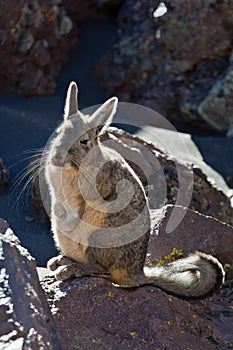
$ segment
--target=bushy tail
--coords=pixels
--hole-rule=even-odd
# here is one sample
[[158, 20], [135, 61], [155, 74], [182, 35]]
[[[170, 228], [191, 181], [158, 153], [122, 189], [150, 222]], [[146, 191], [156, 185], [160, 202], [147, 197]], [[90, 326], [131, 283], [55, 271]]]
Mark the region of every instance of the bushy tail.
[[215, 258], [213, 256], [198, 252], [189, 255], [187, 258], [180, 259], [167, 265], [150, 268], [148, 267], [144, 267], [144, 272], [147, 282], [145, 283], [158, 287], [163, 290], [186, 299], [200, 298], [208, 296], [219, 289], [224, 282], [225, 273], [223, 267], [219, 261]]

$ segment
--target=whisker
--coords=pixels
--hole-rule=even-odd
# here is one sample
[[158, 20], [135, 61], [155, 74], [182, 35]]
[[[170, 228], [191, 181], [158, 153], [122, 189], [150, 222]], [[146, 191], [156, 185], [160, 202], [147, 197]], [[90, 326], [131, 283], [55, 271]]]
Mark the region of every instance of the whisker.
[[12, 164], [8, 167], [9, 169], [14, 167], [21, 163], [34, 158], [38, 158], [39, 155], [37, 154], [33, 155], [32, 155], [19, 160], [20, 161], [15, 162], [17, 163]]
[[26, 153], [24, 154], [31, 153], [41, 153], [46, 149], [42, 147], [43, 148], [36, 148], [27, 150], [23, 150], [22, 152], [23, 154]]
[[[45, 167], [45, 163], [46, 155], [42, 155], [41, 157], [38, 157], [31, 162], [18, 174], [14, 180], [14, 182], [9, 194], [11, 198], [15, 192], [20, 185], [28, 175], [28, 179], [24, 185], [22, 189], [18, 195], [15, 203], [12, 209], [15, 209], [15, 206], [19, 204], [19, 201], [27, 187], [44, 169]], [[27, 196], [25, 197], [28, 197], [29, 192], [30, 188], [28, 188]]]
[[[15, 189], [22, 181], [28, 174], [34, 170], [36, 170], [37, 167], [40, 166], [40, 160], [38, 159], [36, 159], [28, 165], [27, 165], [17, 174], [12, 183], [11, 190], [10, 189], [10, 194], [13, 194]], [[29, 168], [30, 164], [33, 167]]]

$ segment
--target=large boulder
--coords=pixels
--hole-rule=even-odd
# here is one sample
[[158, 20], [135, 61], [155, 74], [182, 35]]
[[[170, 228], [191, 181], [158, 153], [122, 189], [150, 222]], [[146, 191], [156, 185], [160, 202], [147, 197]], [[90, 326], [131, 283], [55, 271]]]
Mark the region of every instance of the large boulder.
[[[231, 309], [232, 297], [232, 289], [228, 288], [223, 289], [219, 294], [201, 301], [184, 301], [168, 294], [154, 287], [147, 286], [131, 289], [122, 289], [114, 287], [111, 283], [100, 278], [83, 278], [65, 282], [55, 281], [51, 275], [43, 279], [41, 283], [48, 297], [48, 301], [55, 320], [60, 341], [63, 347], [71, 350], [79, 348], [84, 349], [157, 349], [188, 349], [192, 350], [217, 348], [226, 349], [232, 346], [233, 313]], [[224, 263], [232, 263], [232, 250], [233, 228], [220, 222], [184, 208], [178, 208], [178, 210], [187, 210], [186, 215], [179, 227], [170, 234], [164, 232], [173, 207], [169, 206], [156, 216], [157, 224], [149, 244], [147, 264], [159, 263], [165, 263], [196, 249], [206, 252], [213, 252]]]
[[11, 349], [56, 350], [61, 349], [58, 339], [54, 322], [51, 314], [44, 294], [39, 282], [37, 274], [35, 261], [26, 249], [22, 247], [18, 239], [13, 233], [11, 229], [7, 228], [7, 223], [0, 219], [0, 231], [5, 233], [0, 235], [0, 334], [0, 349], [5, 350]]
[[[101, 136], [101, 142], [110, 142], [112, 148], [121, 154], [134, 170], [141, 180], [145, 188], [149, 198], [150, 208], [155, 209], [167, 204], [178, 204], [199, 212], [216, 218], [223, 222], [233, 225], [233, 219], [232, 194], [222, 177], [205, 163], [189, 135], [184, 134], [152, 127], [144, 129], [138, 136], [130, 134], [117, 128], [110, 128], [108, 132]], [[32, 190], [31, 207], [40, 211], [42, 221], [46, 221], [50, 212], [50, 198], [48, 194], [48, 189], [42, 173], [39, 181], [38, 177], [33, 180], [32, 185]], [[169, 148], [173, 153], [169, 153], [161, 147], [161, 143], [167, 145], [170, 141]], [[121, 105], [118, 112], [121, 115]], [[41, 192], [43, 196], [43, 202], [41, 198]], [[160, 140], [160, 144], [156, 143]]]
[[15, 90], [24, 95], [38, 95], [51, 94], [55, 91], [56, 85], [55, 79], [59, 71], [67, 60], [71, 50], [75, 45], [77, 33], [70, 18], [66, 13], [60, 1], [37, 0], [33, 0], [29, 2], [24, 0], [17, 1], [13, 0], [10, 4], [4, 1], [0, 3], [0, 25], [1, 29], [0, 34], [1, 58], [0, 77], [0, 89]]
[[207, 127], [212, 130], [227, 132], [232, 126], [232, 59], [233, 3], [229, 1], [222, 2], [209, 0], [204, 2], [200, 0], [168, 0], [161, 2], [156, 0], [144, 1], [133, 0], [124, 2], [118, 16], [118, 29], [116, 41], [112, 48], [97, 64], [95, 68], [95, 74], [106, 89], [109, 95], [116, 94], [122, 99], [147, 105], [155, 109], [171, 120], [184, 121], [200, 127]]
[[[111, 140], [111, 146], [119, 152], [130, 164], [141, 180], [148, 194], [151, 209], [156, 209], [166, 204], [176, 204], [188, 207], [203, 214], [214, 217], [223, 222], [233, 225], [232, 191], [228, 187], [220, 175], [216, 172], [203, 161], [195, 145], [188, 136], [181, 133], [150, 127], [140, 132], [139, 136], [130, 134], [117, 128], [111, 129], [109, 133], [103, 136], [103, 141], [108, 139]], [[166, 145], [167, 149], [162, 149], [161, 144]]]
[[213, 255], [218, 258], [225, 267], [227, 272], [226, 279], [231, 281], [233, 278], [233, 257], [232, 253], [233, 235], [233, 227], [209, 216], [204, 215], [184, 207], [180, 206], [167, 205], [159, 210], [151, 213], [153, 230], [153, 234], [151, 235], [149, 248], [148, 261], [153, 261], [161, 263], [165, 263], [171, 261], [175, 258], [182, 256], [186, 256], [192, 251], [202, 251], [208, 254]]
[[108, 282], [97, 278], [74, 280], [70, 282], [54, 282], [53, 277], [47, 277], [43, 282], [45, 290], [50, 294], [49, 301], [52, 309], [61, 343], [64, 349], [68, 348], [72, 350], [79, 348], [84, 349], [146, 349], [150, 350], [159, 349], [188, 349], [192, 350], [201, 349], [226, 349], [232, 346], [232, 337], [233, 317], [230, 305], [233, 297], [220, 295], [203, 301], [195, 302], [188, 302], [169, 295], [155, 288], [147, 286], [131, 290], [115, 288]]

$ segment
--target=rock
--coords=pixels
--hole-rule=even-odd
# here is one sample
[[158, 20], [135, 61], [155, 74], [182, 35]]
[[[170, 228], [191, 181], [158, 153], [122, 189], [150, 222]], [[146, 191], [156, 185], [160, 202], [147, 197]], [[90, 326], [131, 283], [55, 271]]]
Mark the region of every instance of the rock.
[[[191, 349], [189, 350], [218, 348], [227, 349], [232, 343], [233, 314], [231, 309], [232, 297], [232, 289], [228, 288], [223, 289], [219, 294], [201, 301], [188, 302], [169, 295], [155, 287], [147, 286], [131, 289], [123, 289], [114, 287], [111, 283], [100, 278], [83, 278], [65, 282], [54, 281], [54, 277], [46, 276], [41, 282], [47, 296], [50, 307], [55, 320], [60, 341], [63, 347], [71, 349], [122, 349]], [[149, 244], [147, 263], [153, 264], [153, 258], [159, 263], [163, 261], [171, 261], [182, 249], [182, 255], [197, 250], [213, 253], [224, 263], [232, 263], [232, 244], [233, 228], [216, 220], [184, 208], [176, 207], [180, 211], [186, 210], [186, 215], [180, 225], [170, 233], [164, 232], [174, 206], [167, 206], [157, 217], [157, 225]]]
[[[155, 27], [151, 17], [150, 8], [153, 2], [144, 0], [142, 1], [126, 1], [120, 9], [118, 20], [118, 29], [116, 42], [107, 55], [97, 63], [94, 72], [106, 89], [109, 95], [116, 94], [122, 99], [129, 100], [138, 99], [140, 95], [140, 89], [145, 81], [148, 79], [149, 71], [152, 72], [155, 67], [159, 57], [157, 57], [158, 53], [155, 37]], [[154, 1], [155, 6], [159, 5], [159, 1]]]
[[8, 223], [6, 223], [8, 222], [0, 218], [0, 233], [4, 234], [5, 232], [9, 227]]
[[94, 70], [95, 74], [110, 95], [116, 94], [123, 100], [143, 104], [157, 110], [170, 120], [174, 120], [179, 123], [182, 121], [198, 127], [206, 128], [226, 133], [232, 124], [231, 78], [232, 65], [231, 61], [233, 24], [233, 5], [230, 1], [222, 2], [209, 0], [204, 3], [200, 0], [167, 0], [163, 2], [154, 0], [148, 1], [141, 1], [135, 0], [125, 2], [121, 7], [118, 17], [118, 29], [116, 41], [105, 57], [98, 62]]
[[[165, 256], [172, 259], [173, 255], [172, 252], [181, 251], [183, 256], [187, 256], [191, 251], [202, 251], [208, 254], [212, 254], [224, 265], [226, 264], [233, 267], [232, 242], [233, 244], [233, 227], [211, 217], [199, 213], [190, 209], [179, 206], [167, 205], [160, 210], [154, 213], [154, 226], [153, 233], [150, 240], [149, 250], [149, 260], [152, 261], [163, 260]], [[182, 218], [177, 225], [177, 218]]]
[[56, 87], [56, 83], [55, 79], [61, 68], [67, 60], [70, 53], [76, 42], [76, 30], [73, 25], [71, 20], [67, 15], [61, 3], [44, 0], [33, 0], [29, 2], [23, 0], [11, 2], [11, 7], [5, 2], [1, 3], [0, 20], [1, 33], [0, 34], [1, 57], [0, 78], [0, 89], [14, 90], [26, 96], [50, 94], [54, 92]]
[[225, 349], [231, 344], [232, 338], [233, 315], [230, 307], [231, 297], [216, 296], [208, 300], [191, 303], [168, 295], [160, 290], [148, 286], [130, 290], [115, 288], [108, 282], [96, 278], [76, 280], [64, 283], [56, 282], [51, 277], [43, 281], [44, 288], [49, 291], [51, 306], [62, 346], [71, 350], [76, 349], [135, 349], [169, 349], [173, 350], [186, 348], [191, 350], [220, 348]]
[[224, 77], [219, 78], [213, 86], [205, 98], [201, 103], [197, 106], [199, 115], [217, 130], [222, 131], [226, 131], [230, 130], [233, 125], [233, 63], [232, 66], [228, 68]]
[[0, 245], [1, 249], [0, 260], [1, 277], [0, 290], [0, 349], [46, 349], [56, 350], [61, 348], [56, 334], [56, 330], [53, 319], [47, 304], [46, 299], [37, 277], [35, 261], [31, 256], [26, 249], [21, 246], [17, 237], [13, 234], [12, 230], [8, 228], [5, 234], [0, 234]]
[[165, 46], [167, 51], [171, 54], [173, 60], [168, 69], [172, 73], [187, 71], [191, 70], [197, 63], [207, 59], [213, 59], [230, 55], [232, 47], [231, 37], [233, 28], [233, 19], [232, 21], [233, 6], [228, 1], [221, 3], [217, 1], [208, 0], [203, 3], [201, 0], [196, 1], [194, 0], [189, 1], [185, 0], [166, 0], [167, 12], [160, 20], [161, 22], [161, 39], [160, 37], [161, 44]]
[[[182, 205], [206, 215], [211, 216], [220, 220], [233, 226], [233, 210], [231, 200], [232, 193], [220, 175], [215, 172], [202, 161], [198, 155], [194, 155], [196, 151], [193, 145], [188, 151], [188, 142], [179, 142], [182, 138], [182, 134], [174, 133], [170, 131], [162, 131], [158, 130], [159, 134], [157, 134], [156, 128], [150, 128], [149, 132], [144, 131], [140, 133], [140, 138], [115, 128], [110, 132], [109, 137], [113, 134], [117, 139], [111, 141], [113, 148], [117, 150], [130, 164], [141, 180], [148, 194], [148, 184], [149, 186], [149, 201], [151, 209], [157, 209], [168, 203]], [[180, 143], [181, 148], [176, 151], [176, 153], [170, 154], [163, 150], [160, 145], [156, 144], [156, 135], [158, 139], [167, 146], [170, 138], [172, 143], [176, 144]], [[187, 150], [187, 155], [192, 158], [184, 159], [185, 151], [182, 152], [182, 147]], [[148, 134], [151, 138], [149, 143]], [[175, 146], [172, 149], [174, 153]]]

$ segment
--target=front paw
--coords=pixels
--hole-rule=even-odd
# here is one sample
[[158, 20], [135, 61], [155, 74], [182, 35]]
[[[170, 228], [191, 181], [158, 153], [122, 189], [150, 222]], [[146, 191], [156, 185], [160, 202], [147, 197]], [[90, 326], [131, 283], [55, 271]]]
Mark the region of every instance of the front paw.
[[67, 265], [72, 263], [75, 262], [71, 259], [67, 257], [62, 255], [58, 255], [50, 259], [47, 263], [47, 268], [51, 270], [52, 271], [54, 271], [59, 267], [63, 265]]
[[47, 268], [51, 270], [51, 271], [55, 271], [58, 267], [59, 265], [60, 267], [59, 262], [61, 255], [57, 255], [59, 256], [56, 256], [48, 260], [47, 264]]
[[65, 281], [74, 276], [73, 273], [72, 268], [71, 270], [69, 266], [65, 265], [63, 266], [59, 266], [56, 270], [54, 274], [55, 278], [58, 280]]

